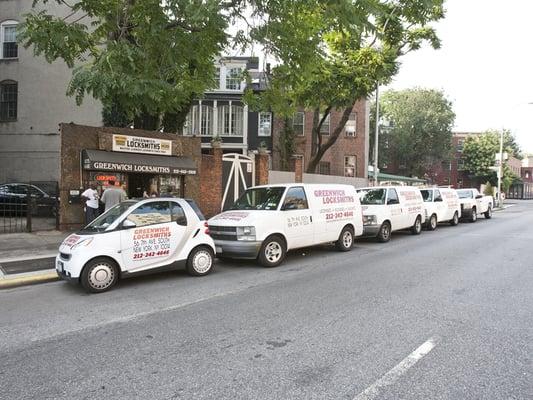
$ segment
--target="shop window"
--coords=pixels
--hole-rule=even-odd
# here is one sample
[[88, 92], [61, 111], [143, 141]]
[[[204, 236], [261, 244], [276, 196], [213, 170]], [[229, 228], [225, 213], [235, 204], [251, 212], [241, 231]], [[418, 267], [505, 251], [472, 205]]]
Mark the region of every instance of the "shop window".
[[[323, 123], [320, 128], [320, 133], [323, 135], [329, 135], [330, 133], [330, 118], [331, 114], [328, 114], [325, 119]], [[320, 114], [319, 118], [319, 122], [323, 117], [323, 114]]]
[[218, 106], [218, 134], [222, 136], [243, 136], [244, 114], [242, 106], [228, 105]]
[[295, 135], [300, 136], [304, 136], [305, 132], [304, 129], [305, 117], [305, 113], [303, 112], [296, 112], [293, 116], [293, 124], [292, 124]]
[[231, 68], [226, 71], [226, 89], [229, 90], [240, 90], [241, 88], [242, 76], [241, 68]]
[[178, 204], [174, 202], [171, 202], [171, 214], [172, 222], [176, 222], [178, 225], [187, 226], [187, 219], [184, 211], [182, 207]]
[[322, 175], [330, 175], [330, 163], [321, 161], [318, 166], [318, 173]]
[[282, 209], [285, 210], [292, 210], [307, 209], [308, 205], [304, 189], [301, 187], [294, 187], [289, 189], [286, 195]]
[[11, 81], [5, 81], [0, 82], [0, 121], [15, 121], [17, 118], [17, 110], [18, 106], [17, 102], [18, 92], [18, 86], [17, 82]]
[[136, 224], [137, 227], [139, 227], [156, 224], [167, 223], [171, 222], [171, 211], [168, 201], [162, 201], [158, 202], [153, 202], [141, 205], [133, 211], [126, 219]]
[[18, 21], [8, 20], [10, 21], [5, 21], [0, 24], [0, 58], [6, 59], [18, 57], [17, 30]]
[[260, 112], [259, 115], [259, 119], [258, 136], [271, 136], [271, 126], [272, 114], [267, 112]]
[[356, 157], [355, 155], [351, 155], [349, 156], [345, 156], [344, 159], [344, 176], [349, 177], [355, 177], [356, 175]]

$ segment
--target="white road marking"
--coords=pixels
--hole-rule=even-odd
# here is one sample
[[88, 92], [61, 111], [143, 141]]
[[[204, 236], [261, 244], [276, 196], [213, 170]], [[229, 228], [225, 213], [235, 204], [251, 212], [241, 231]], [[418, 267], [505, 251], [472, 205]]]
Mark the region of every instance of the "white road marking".
[[405, 358], [398, 364], [365, 390], [356, 396], [353, 400], [371, 400], [376, 398], [382, 388], [392, 385], [395, 382], [421, 359], [429, 353], [437, 344], [437, 338], [430, 338]]

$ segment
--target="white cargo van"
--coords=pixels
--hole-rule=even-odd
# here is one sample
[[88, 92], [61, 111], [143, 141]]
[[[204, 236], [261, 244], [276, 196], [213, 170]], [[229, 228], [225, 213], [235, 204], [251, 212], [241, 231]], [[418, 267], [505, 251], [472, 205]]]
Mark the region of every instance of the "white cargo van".
[[453, 226], [458, 225], [461, 214], [461, 209], [457, 193], [454, 189], [448, 188], [425, 188], [420, 190], [424, 202], [425, 218], [425, 226], [430, 230], [435, 230], [439, 222], [448, 222]]
[[216, 253], [219, 258], [233, 258], [256, 259], [265, 267], [275, 267], [282, 262], [288, 250], [326, 243], [335, 242], [338, 249], [342, 251], [349, 251], [352, 247], [355, 237], [361, 235], [363, 230], [361, 207], [354, 187], [349, 185], [321, 184], [281, 184], [248, 188], [229, 210], [215, 216], [208, 221], [211, 237], [215, 240]]
[[359, 194], [362, 210], [363, 210], [364, 236], [374, 236], [381, 242], [386, 242], [390, 240], [391, 232], [406, 229], [410, 229], [413, 234], [417, 235], [421, 233], [424, 210], [422, 197], [418, 188], [407, 186], [377, 186], [375, 187], [363, 188], [356, 190]]

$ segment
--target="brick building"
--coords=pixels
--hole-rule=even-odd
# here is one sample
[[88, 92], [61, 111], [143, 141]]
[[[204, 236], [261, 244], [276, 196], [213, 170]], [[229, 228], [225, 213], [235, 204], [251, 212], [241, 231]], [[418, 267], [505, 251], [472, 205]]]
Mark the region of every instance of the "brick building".
[[[341, 176], [367, 178], [367, 171], [369, 143], [369, 109], [367, 100], [361, 100], [356, 103], [345, 127], [333, 146], [327, 150], [319, 164], [316, 173], [320, 174]], [[275, 117], [273, 127], [272, 170], [294, 170], [294, 162], [289, 159], [293, 157], [301, 158], [304, 172], [311, 157], [312, 143], [313, 111], [300, 111], [295, 113], [291, 121], [294, 132], [294, 149], [293, 154], [284, 154], [281, 137], [284, 129], [284, 120]], [[337, 125], [342, 116], [342, 111], [332, 111], [322, 126], [322, 137], [323, 141], [327, 140]]]
[[533, 166], [528, 166], [530, 167], [522, 167], [521, 169], [521, 173], [520, 175], [523, 182], [528, 183], [533, 183]]

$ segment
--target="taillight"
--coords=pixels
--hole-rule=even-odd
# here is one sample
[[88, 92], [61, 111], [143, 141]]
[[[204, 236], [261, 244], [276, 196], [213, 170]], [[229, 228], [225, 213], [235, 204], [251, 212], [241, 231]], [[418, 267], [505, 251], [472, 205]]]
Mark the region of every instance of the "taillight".
[[208, 235], [210, 234], [208, 222], [207, 221], [205, 222], [204, 223], [205, 230], [204, 233]]

